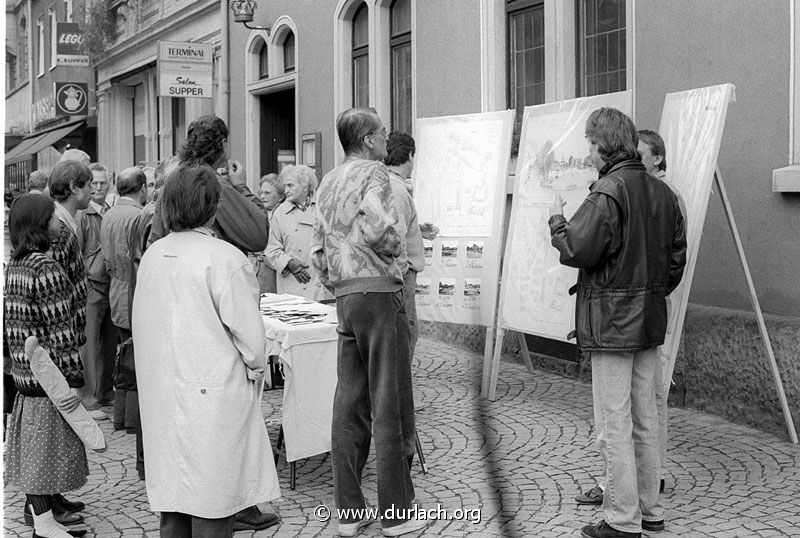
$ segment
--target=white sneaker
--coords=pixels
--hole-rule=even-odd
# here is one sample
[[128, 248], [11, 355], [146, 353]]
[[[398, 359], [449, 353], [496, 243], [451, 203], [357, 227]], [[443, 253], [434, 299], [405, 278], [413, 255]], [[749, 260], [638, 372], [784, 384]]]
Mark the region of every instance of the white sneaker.
[[418, 519], [414, 518], [406, 521], [399, 525], [383, 529], [383, 535], [392, 537], [399, 536], [409, 533], [420, 531], [429, 525], [432, 520], [426, 519]]
[[338, 535], [344, 537], [352, 537], [358, 535], [362, 529], [372, 523], [372, 520], [368, 519], [364, 519], [354, 523], [338, 523]]

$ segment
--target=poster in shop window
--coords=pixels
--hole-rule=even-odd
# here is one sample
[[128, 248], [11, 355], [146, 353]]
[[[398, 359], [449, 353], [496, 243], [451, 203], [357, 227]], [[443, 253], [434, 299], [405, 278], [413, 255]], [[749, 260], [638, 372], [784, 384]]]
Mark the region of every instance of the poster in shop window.
[[417, 306], [419, 318], [426, 320], [489, 326], [493, 324], [497, 298], [505, 191], [513, 123], [513, 110], [488, 113], [419, 119], [417, 125], [415, 165], [413, 173], [414, 199], [420, 223], [431, 222], [439, 228], [439, 236], [433, 241], [424, 241], [425, 268], [417, 277]]
[[567, 292], [577, 282], [577, 270], [560, 264], [558, 252], [551, 244], [549, 225], [549, 207], [558, 193], [565, 202], [564, 215], [569, 220], [588, 194], [590, 184], [597, 179], [597, 172], [588, 158], [588, 143], [584, 137], [586, 120], [596, 108], [613, 107], [631, 116], [631, 91], [627, 91], [527, 107], [524, 110], [510, 222], [503, 272], [499, 319], [501, 327], [568, 342], [567, 334], [574, 328], [575, 297]]

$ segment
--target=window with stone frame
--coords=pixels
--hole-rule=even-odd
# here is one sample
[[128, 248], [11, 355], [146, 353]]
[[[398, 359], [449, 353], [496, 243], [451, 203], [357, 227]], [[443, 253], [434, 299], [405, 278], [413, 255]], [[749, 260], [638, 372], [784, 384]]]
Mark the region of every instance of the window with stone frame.
[[369, 107], [369, 41], [368, 18], [368, 9], [366, 3], [362, 3], [354, 13], [352, 28], [352, 86], [353, 98], [352, 105], [355, 107]]
[[412, 133], [412, 77], [411, 22], [411, 0], [393, 0], [390, 9], [390, 42], [391, 74], [391, 130]]
[[578, 22], [578, 75], [577, 88], [579, 96], [589, 96], [626, 90], [626, 0], [579, 0], [577, 8]]

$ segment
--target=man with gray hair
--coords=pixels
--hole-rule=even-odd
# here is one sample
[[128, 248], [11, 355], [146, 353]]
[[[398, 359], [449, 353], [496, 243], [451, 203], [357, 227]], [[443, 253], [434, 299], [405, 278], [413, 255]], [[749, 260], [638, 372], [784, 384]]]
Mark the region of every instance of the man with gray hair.
[[379, 510], [384, 536], [398, 536], [423, 529], [429, 521], [417, 518], [412, 503], [415, 495], [404, 443], [408, 426], [413, 428], [413, 400], [402, 396], [401, 387], [411, 387], [408, 337], [409, 329], [403, 297], [403, 277], [396, 260], [402, 249], [396, 204], [386, 166], [381, 162], [386, 156], [386, 130], [374, 109], [354, 108], [341, 113], [337, 120], [337, 133], [346, 155], [345, 162], [325, 175], [317, 192], [317, 210], [311, 249], [311, 259], [321, 281], [336, 297], [339, 324], [338, 381], [334, 399], [332, 434], [332, 461], [336, 505], [339, 511], [353, 509], [351, 517], [340, 519], [338, 531], [339, 536], [355, 536], [372, 521], [355, 515], [366, 506], [361, 486], [362, 473], [369, 453], [371, 438], [375, 439]]
[[29, 186], [29, 193], [34, 194], [43, 194], [43, 191], [48, 187], [49, 175], [45, 170], [36, 170], [31, 173], [28, 180]]
[[[105, 214], [100, 233], [101, 245], [110, 277], [110, 289], [109, 296], [112, 320], [117, 329], [120, 343], [132, 337], [130, 319], [129, 290], [131, 263], [128, 241], [146, 198], [147, 190], [145, 173], [138, 167], [130, 167], [120, 172], [117, 178], [117, 191], [119, 195], [116, 205]], [[140, 478], [144, 478], [144, 466], [141, 448], [141, 429], [138, 406], [138, 394], [134, 391], [126, 391], [118, 389], [115, 394], [114, 407], [114, 417], [115, 427], [122, 426], [129, 430], [134, 429], [137, 435], [137, 468]]]
[[89, 155], [85, 152], [79, 149], [66, 149], [62, 154], [60, 158], [59, 162], [73, 161], [78, 162], [88, 167], [91, 163], [91, 159]]
[[90, 411], [98, 410], [92, 415], [96, 418], [108, 418], [96, 408], [112, 405], [114, 397], [113, 384], [113, 374], [117, 340], [117, 332], [112, 322], [109, 299], [110, 280], [100, 242], [100, 231], [104, 214], [108, 208], [105, 199], [109, 185], [107, 168], [99, 163], [93, 163], [88, 165], [93, 177], [91, 184], [91, 200], [86, 210], [79, 210], [76, 215], [78, 243], [81, 251], [88, 280], [87, 305], [86, 345], [82, 348], [86, 382], [82, 395], [84, 404]]

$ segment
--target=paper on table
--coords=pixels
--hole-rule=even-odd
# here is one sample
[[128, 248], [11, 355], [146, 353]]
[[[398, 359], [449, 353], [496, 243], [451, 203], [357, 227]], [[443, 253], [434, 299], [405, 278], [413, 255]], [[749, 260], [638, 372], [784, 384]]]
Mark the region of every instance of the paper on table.
[[[67, 382], [63, 375], [49, 357], [48, 353], [39, 345], [38, 340], [35, 336], [31, 336], [26, 339], [25, 346], [25, 353], [29, 360], [32, 372], [50, 399], [54, 402], [70, 397], [71, 392]], [[68, 412], [63, 411], [55, 406], [73, 430], [87, 447], [98, 452], [103, 452], [107, 449], [104, 436], [98, 425], [89, 415], [83, 405], [79, 404], [76, 408]]]

